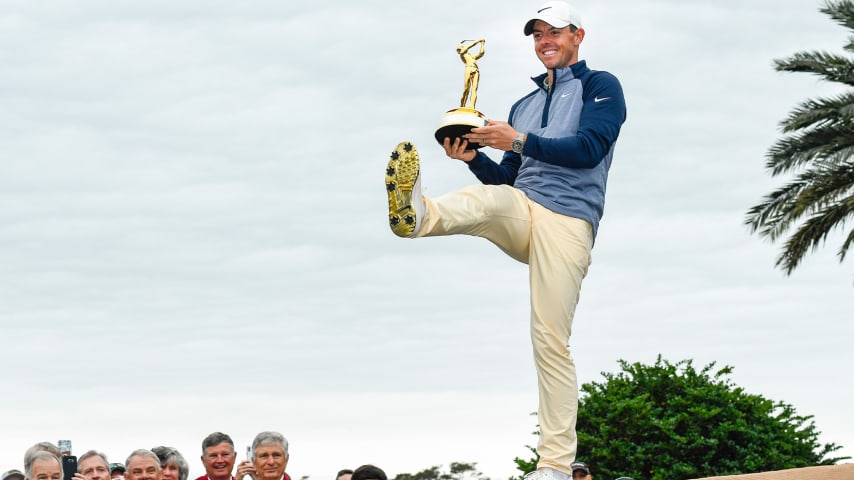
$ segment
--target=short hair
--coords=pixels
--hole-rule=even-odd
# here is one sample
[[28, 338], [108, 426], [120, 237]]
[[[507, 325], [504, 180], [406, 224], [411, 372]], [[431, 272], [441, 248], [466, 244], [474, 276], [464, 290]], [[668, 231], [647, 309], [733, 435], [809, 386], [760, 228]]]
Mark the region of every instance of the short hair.
[[353, 472], [351, 480], [387, 480], [386, 474], [381, 468], [368, 464], [359, 467]]
[[351, 469], [341, 469], [343, 470], [339, 470], [335, 478], [337, 480], [343, 475], [350, 474], [352, 475], [353, 474], [353, 470]]
[[50, 451], [44, 450], [37, 450], [28, 457], [30, 461], [28, 465], [25, 469], [25, 475], [26, 479], [33, 479], [33, 467], [36, 462], [44, 460], [52, 460], [58, 463], [60, 471], [60, 475], [63, 476], [62, 462], [60, 460], [59, 456], [55, 455]]
[[230, 436], [224, 433], [220, 432], [214, 432], [205, 437], [202, 443], [202, 454], [204, 454], [207, 448], [213, 447], [222, 443], [226, 443], [230, 445], [234, 452], [234, 443]]
[[78, 464], [89, 458], [96, 456], [100, 457], [103, 461], [105, 466], [108, 471], [110, 470], [109, 462], [107, 458], [106, 454], [94, 450], [90, 450], [78, 457]]
[[170, 447], [162, 446], [158, 446], [151, 449], [151, 450], [159, 459], [161, 469], [165, 469], [166, 466], [171, 463], [177, 466], [179, 474], [179, 480], [187, 480], [189, 475], [189, 467], [187, 462], [177, 449]]
[[54, 455], [58, 459], [60, 456], [59, 448], [54, 444], [48, 441], [44, 441], [35, 444], [26, 450], [24, 457], [24, 466], [25, 472], [28, 471], [32, 463], [34, 455], [39, 452], [48, 452]]
[[252, 443], [251, 450], [251, 457], [254, 462], [255, 459], [256, 451], [258, 447], [265, 445], [279, 445], [283, 450], [285, 458], [289, 458], [288, 443], [282, 434], [274, 431], [267, 431], [257, 434]]
[[132, 452], [127, 458], [125, 462], [126, 472], [130, 472], [130, 466], [131, 460], [135, 457], [151, 458], [154, 459], [157, 466], [160, 470], [160, 460], [158, 456], [151, 451], [146, 449], [137, 449]]

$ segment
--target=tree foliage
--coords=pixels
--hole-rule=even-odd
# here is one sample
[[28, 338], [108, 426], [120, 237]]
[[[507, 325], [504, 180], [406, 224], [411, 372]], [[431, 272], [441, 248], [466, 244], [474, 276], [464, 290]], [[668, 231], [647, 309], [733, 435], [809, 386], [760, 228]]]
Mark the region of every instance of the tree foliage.
[[[785, 135], [768, 150], [766, 167], [773, 176], [791, 173], [794, 179], [765, 197], [748, 211], [745, 223], [762, 237], [777, 241], [790, 231], [794, 231], [785, 242], [776, 264], [789, 274], [796, 268], [806, 254], [823, 245], [831, 231], [845, 228], [846, 223], [854, 219], [854, 121], [854, 91], [849, 90], [835, 97], [808, 100], [798, 105], [780, 125]], [[850, 56], [814, 51], [795, 53], [791, 58], [774, 60], [775, 70], [787, 72], [805, 72], [817, 75], [828, 81], [848, 87], [854, 86], [854, 62]], [[849, 30], [854, 30], [854, 0], [827, 1], [821, 11]], [[841, 263], [854, 240], [853, 227], [836, 254]], [[844, 47], [847, 53], [854, 52], [854, 35]]]
[[585, 384], [581, 388], [578, 422], [578, 458], [588, 463], [599, 478], [614, 478], [625, 475], [644, 480], [674, 480], [765, 471], [830, 464], [849, 457], [828, 458], [829, 454], [842, 448], [834, 444], [819, 444], [817, 431], [811, 416], [798, 415], [791, 405], [746, 392], [732, 383], [728, 377], [733, 368], [727, 366], [716, 370], [714, 362], [696, 371], [690, 359], [672, 363], [659, 357], [653, 366], [619, 360], [622, 371], [615, 373], [603, 373], [604, 381]]

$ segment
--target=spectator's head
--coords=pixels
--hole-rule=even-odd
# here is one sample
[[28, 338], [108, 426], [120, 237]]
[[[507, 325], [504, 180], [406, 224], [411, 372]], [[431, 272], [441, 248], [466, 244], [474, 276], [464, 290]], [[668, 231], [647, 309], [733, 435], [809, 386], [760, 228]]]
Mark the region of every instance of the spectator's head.
[[139, 449], [131, 453], [125, 463], [126, 467], [125, 480], [161, 480], [161, 471], [159, 458], [154, 453], [149, 450]]
[[124, 464], [120, 463], [110, 463], [109, 466], [110, 472], [110, 476], [112, 480], [124, 480], [124, 476], [126, 471]]
[[343, 469], [338, 472], [336, 476], [336, 480], [351, 480], [352, 475], [354, 470], [350, 469]]
[[26, 479], [31, 480], [61, 480], [63, 476], [62, 468], [60, 460], [58, 456], [49, 451], [37, 451], [29, 458], [30, 462], [25, 472]]
[[572, 475], [572, 480], [589, 480], [592, 478], [590, 470], [587, 464], [583, 462], [578, 461], [571, 463]]
[[152, 448], [152, 452], [159, 458], [162, 472], [161, 476], [162, 480], [187, 480], [189, 475], [189, 467], [187, 462], [177, 449], [169, 447], [160, 446]]
[[89, 450], [78, 458], [77, 466], [78, 472], [88, 480], [110, 480], [109, 463], [105, 454], [94, 450]]
[[24, 471], [29, 470], [34, 455], [39, 452], [48, 452], [59, 458], [60, 454], [59, 448], [51, 442], [46, 441], [37, 443], [29, 448], [25, 453], [24, 458]]
[[25, 476], [24, 473], [16, 469], [12, 469], [5, 472], [0, 476], [0, 480], [24, 480]]
[[363, 465], [355, 469], [350, 480], [387, 480], [386, 473], [378, 467], [369, 464], [367, 465]]
[[201, 459], [206, 471], [207, 476], [212, 480], [231, 480], [233, 470], [236, 458], [234, 447], [234, 443], [229, 435], [219, 432], [214, 432], [209, 435], [203, 440], [202, 445], [203, 453]]
[[281, 433], [270, 431], [258, 433], [252, 443], [251, 452], [252, 461], [257, 474], [257, 480], [282, 480], [289, 458], [288, 447], [288, 443]]

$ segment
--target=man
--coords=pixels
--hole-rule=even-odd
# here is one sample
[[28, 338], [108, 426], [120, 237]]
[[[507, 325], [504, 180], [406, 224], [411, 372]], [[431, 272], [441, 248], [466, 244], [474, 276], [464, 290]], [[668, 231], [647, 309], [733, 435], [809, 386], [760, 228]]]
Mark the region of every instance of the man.
[[124, 465], [120, 463], [112, 463], [109, 465], [110, 469], [110, 474], [111, 480], [124, 480], [124, 476], [126, 469]]
[[353, 472], [353, 470], [351, 469], [343, 469], [338, 472], [336, 476], [336, 480], [351, 480]]
[[25, 471], [25, 476], [27, 480], [61, 480], [63, 477], [62, 467], [59, 457], [48, 451], [41, 450], [33, 453], [29, 458], [30, 462]]
[[[578, 61], [578, 49], [585, 35], [578, 12], [562, 1], [549, 1], [523, 25], [524, 35], [533, 35], [535, 53], [547, 72], [533, 79], [538, 88], [512, 105], [508, 122], [489, 121], [486, 127], [476, 128], [462, 139], [444, 139], [443, 148], [449, 157], [463, 161], [484, 185], [476, 185], [433, 199], [421, 196], [419, 159], [415, 148], [408, 142], [399, 144], [388, 164], [386, 174], [390, 226], [396, 235], [410, 238], [459, 234], [479, 236], [490, 240], [511, 257], [529, 265], [531, 333], [539, 392], [538, 418], [540, 426], [537, 472], [530, 472], [535, 480], [568, 480], [577, 449], [576, 425], [578, 397], [575, 368], [568, 345], [573, 317], [582, 281], [590, 263], [590, 254], [604, 208], [605, 189], [614, 146], [626, 114], [623, 93], [617, 78], [606, 72], [589, 70], [585, 61]], [[468, 148], [470, 144], [488, 145], [505, 152], [499, 165], [485, 154]]]
[[354, 471], [351, 480], [387, 480], [387, 475], [381, 468], [368, 464], [359, 467]]
[[77, 471], [74, 475], [74, 480], [110, 480], [109, 463], [105, 454], [93, 450], [89, 450], [78, 458], [77, 465]]
[[127, 480], [161, 480], [161, 469], [159, 459], [153, 452], [145, 449], [138, 449], [131, 453], [125, 462], [126, 468], [125, 476]]
[[285, 472], [289, 458], [287, 440], [278, 432], [267, 431], [257, 434], [252, 443], [250, 460], [241, 462], [238, 467], [235, 479], [240, 480], [246, 475], [250, 475], [253, 480], [290, 480], [290, 476]]
[[48, 452], [60, 459], [60, 452], [58, 447], [54, 444], [48, 441], [44, 441], [35, 444], [26, 450], [24, 457], [24, 471], [29, 470], [33, 459], [36, 453], [41, 452]]
[[214, 432], [207, 436], [202, 443], [203, 454], [201, 460], [207, 473], [199, 477], [195, 480], [233, 480], [232, 474], [236, 459], [234, 443], [229, 435], [219, 432]]
[[24, 480], [25, 476], [22, 472], [16, 469], [12, 469], [5, 472], [0, 476], [0, 480]]
[[590, 472], [589, 468], [586, 463], [576, 461], [571, 464], [572, 474], [572, 480], [592, 480], [592, 476]]

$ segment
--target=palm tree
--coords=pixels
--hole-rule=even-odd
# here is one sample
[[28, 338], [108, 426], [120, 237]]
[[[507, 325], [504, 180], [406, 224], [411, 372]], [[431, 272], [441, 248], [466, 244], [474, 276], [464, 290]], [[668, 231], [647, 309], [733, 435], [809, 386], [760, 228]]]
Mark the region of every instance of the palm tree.
[[[793, 180], [763, 198], [762, 202], [749, 210], [745, 222], [753, 232], [773, 241], [780, 239], [790, 228], [796, 230], [786, 241], [776, 264], [789, 276], [808, 252], [814, 251], [824, 242], [831, 231], [845, 228], [846, 221], [854, 223], [854, 91], [848, 91], [834, 97], [808, 100], [798, 105], [780, 125], [785, 136], [774, 144], [767, 153], [766, 168], [775, 176], [786, 173], [793, 173]], [[791, 58], [774, 60], [774, 66], [777, 71], [814, 73], [829, 81], [854, 88], [854, 59], [845, 56], [813, 51], [795, 53]], [[854, 31], [854, 0], [826, 1], [820, 10], [848, 29]], [[852, 227], [837, 254], [841, 263], [854, 240], [854, 229]], [[854, 35], [844, 48], [847, 53], [854, 52]]]

